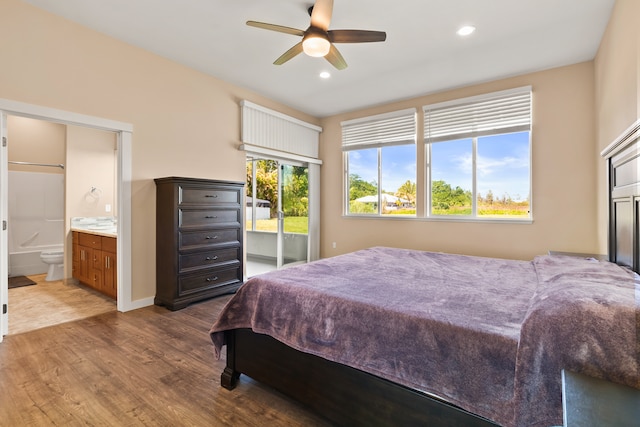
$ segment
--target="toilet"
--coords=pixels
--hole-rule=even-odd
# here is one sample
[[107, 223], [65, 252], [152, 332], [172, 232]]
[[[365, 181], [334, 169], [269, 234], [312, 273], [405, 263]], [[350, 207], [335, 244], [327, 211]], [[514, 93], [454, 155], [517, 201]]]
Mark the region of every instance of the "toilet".
[[63, 279], [64, 271], [64, 254], [63, 250], [55, 250], [51, 251], [42, 251], [40, 255], [41, 261], [49, 265], [48, 271], [46, 276], [45, 281], [54, 281]]

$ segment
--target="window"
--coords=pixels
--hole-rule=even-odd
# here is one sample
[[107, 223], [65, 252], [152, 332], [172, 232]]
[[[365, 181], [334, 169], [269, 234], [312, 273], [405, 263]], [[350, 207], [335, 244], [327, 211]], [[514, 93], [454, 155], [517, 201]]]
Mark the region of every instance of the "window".
[[342, 122], [343, 145], [346, 189], [346, 215], [391, 215], [416, 216], [416, 112], [414, 108], [391, 113]]
[[427, 216], [447, 218], [510, 219], [531, 219], [531, 157], [530, 142], [531, 120], [531, 87], [517, 89], [427, 106], [423, 107], [424, 115], [424, 130], [427, 160]]

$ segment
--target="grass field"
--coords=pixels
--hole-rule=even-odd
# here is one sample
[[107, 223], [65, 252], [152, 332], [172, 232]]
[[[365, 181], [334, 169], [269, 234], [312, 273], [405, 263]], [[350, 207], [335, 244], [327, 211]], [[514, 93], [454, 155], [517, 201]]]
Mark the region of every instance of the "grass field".
[[[285, 217], [284, 222], [284, 231], [288, 233], [293, 233], [308, 234], [308, 217]], [[256, 220], [256, 231], [277, 232], [277, 219], [273, 218], [268, 220]], [[246, 230], [252, 230], [252, 221], [248, 220], [246, 223]]]
[[[528, 215], [529, 211], [529, 207], [527, 206], [492, 204], [494, 205], [478, 205], [478, 217], [495, 217], [499, 218], [508, 217], [523, 217]], [[462, 207], [453, 207], [449, 209], [433, 209], [431, 214], [436, 215], [452, 216], [457, 215], [472, 215], [472, 209], [469, 205]]]

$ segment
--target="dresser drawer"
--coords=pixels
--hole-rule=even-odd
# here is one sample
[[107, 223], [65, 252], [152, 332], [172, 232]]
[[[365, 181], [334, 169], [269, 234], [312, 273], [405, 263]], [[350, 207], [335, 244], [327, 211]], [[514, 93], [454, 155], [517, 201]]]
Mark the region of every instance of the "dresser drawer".
[[208, 290], [232, 283], [241, 281], [241, 275], [239, 266], [234, 268], [220, 269], [212, 269], [207, 272], [190, 274], [179, 277], [178, 282], [178, 297]]
[[239, 247], [227, 249], [204, 251], [191, 254], [179, 255], [179, 269], [180, 273], [191, 270], [214, 267], [226, 263], [232, 263], [239, 264], [240, 252]]
[[194, 227], [216, 225], [227, 223], [239, 223], [240, 217], [239, 209], [212, 209], [208, 210], [190, 209], [179, 209], [180, 214], [179, 227]]
[[239, 229], [234, 228], [230, 229], [218, 229], [195, 232], [179, 232], [179, 249], [182, 250], [230, 243], [239, 243], [241, 230]]
[[237, 190], [212, 189], [185, 187], [181, 187], [179, 195], [179, 204], [188, 204], [205, 205], [223, 203], [241, 204], [241, 200], [239, 199], [241, 195]]

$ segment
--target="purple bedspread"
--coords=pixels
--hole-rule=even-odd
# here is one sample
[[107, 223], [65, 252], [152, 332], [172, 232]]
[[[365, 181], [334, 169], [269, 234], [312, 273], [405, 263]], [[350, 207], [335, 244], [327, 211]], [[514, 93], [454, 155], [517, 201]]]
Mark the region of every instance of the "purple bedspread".
[[640, 281], [636, 274], [613, 263], [571, 257], [543, 256], [533, 260], [539, 283], [523, 323], [517, 357], [514, 398], [516, 426], [550, 426], [550, 420], [560, 425], [562, 420], [560, 370], [564, 369], [623, 384], [640, 389]]
[[229, 302], [210, 331], [217, 358], [222, 350], [225, 330], [245, 328], [271, 336], [293, 348], [362, 370], [412, 388], [435, 394], [465, 409], [506, 426], [546, 426], [562, 423], [560, 380], [560, 370], [565, 368], [620, 382], [640, 388], [638, 369], [638, 322], [640, 318], [633, 275], [615, 265], [565, 257], [541, 257], [529, 262], [376, 247], [258, 276], [246, 282]]

